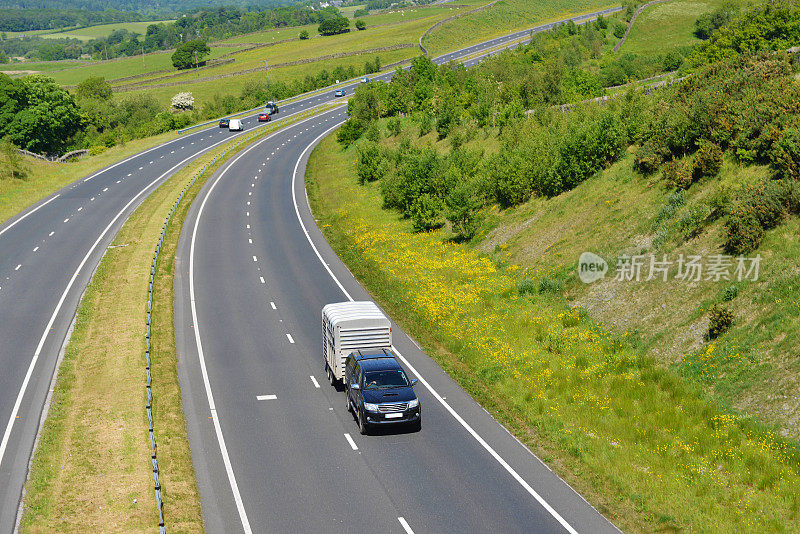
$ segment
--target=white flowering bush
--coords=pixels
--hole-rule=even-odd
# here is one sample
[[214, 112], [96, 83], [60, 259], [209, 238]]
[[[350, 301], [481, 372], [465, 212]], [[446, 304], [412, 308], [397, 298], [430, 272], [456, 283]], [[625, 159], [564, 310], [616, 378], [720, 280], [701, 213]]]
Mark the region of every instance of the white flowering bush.
[[176, 109], [183, 110], [188, 110], [193, 109], [194, 99], [191, 92], [181, 92], [172, 97], [171, 102], [172, 107]]

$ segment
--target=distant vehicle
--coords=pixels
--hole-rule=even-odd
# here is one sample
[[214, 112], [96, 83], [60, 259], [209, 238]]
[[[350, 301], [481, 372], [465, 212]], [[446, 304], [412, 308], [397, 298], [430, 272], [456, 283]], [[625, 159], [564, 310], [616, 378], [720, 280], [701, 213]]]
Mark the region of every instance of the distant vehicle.
[[229, 126], [229, 119], [225, 118], [219, 120], [219, 127], [221, 128], [225, 128]]
[[357, 419], [360, 433], [367, 434], [372, 426], [407, 423], [417, 431], [421, 430], [421, 410], [419, 400], [413, 389], [416, 379], [409, 380], [406, 374], [389, 349], [383, 349], [379, 351], [355, 351], [349, 355], [346, 361], [345, 376], [346, 404], [347, 410], [353, 413]]
[[346, 91], [344, 89], [340, 89], [340, 90], [335, 91], [334, 96], [337, 97], [342, 97], [346, 95]]
[[369, 83], [370, 81], [371, 80], [367, 77], [362, 77], [361, 79], [361, 83]]
[[229, 124], [229, 131], [242, 131], [243, 127], [242, 123], [240, 119], [230, 119]]
[[260, 113], [258, 116], [258, 121], [261, 122], [267, 122], [271, 121], [271, 117], [270, 114], [266, 113]]
[[278, 105], [272, 101], [268, 101], [265, 107], [264, 111], [268, 114], [270, 115], [274, 114], [277, 114], [279, 111]]

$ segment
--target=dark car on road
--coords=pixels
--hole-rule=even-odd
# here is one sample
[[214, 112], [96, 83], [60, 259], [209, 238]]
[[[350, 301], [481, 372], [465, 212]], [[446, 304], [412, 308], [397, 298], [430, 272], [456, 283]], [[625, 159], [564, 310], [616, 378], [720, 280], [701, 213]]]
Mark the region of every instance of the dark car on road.
[[270, 101], [265, 104], [264, 112], [270, 115], [279, 113], [279, 108], [277, 104], [272, 101]]
[[345, 363], [345, 383], [347, 410], [354, 414], [358, 422], [360, 433], [365, 434], [374, 426], [401, 424], [409, 424], [417, 431], [421, 429], [421, 411], [419, 401], [413, 389], [416, 379], [409, 380], [406, 374], [390, 350], [384, 348], [380, 351], [356, 351], [350, 354]]
[[342, 97], [346, 95], [346, 93], [344, 89], [340, 89], [340, 90], [335, 91], [334, 96], [337, 97]]
[[258, 116], [258, 121], [261, 122], [268, 122], [272, 120], [270, 115], [267, 113], [260, 113]]
[[222, 128], [228, 128], [229, 126], [229, 119], [225, 118], [219, 120], [219, 127]]

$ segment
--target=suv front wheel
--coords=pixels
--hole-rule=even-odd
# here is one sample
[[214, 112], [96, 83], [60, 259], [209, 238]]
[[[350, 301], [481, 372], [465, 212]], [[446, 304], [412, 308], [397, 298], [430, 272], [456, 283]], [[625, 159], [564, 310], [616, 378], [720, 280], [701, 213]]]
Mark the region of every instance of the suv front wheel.
[[366, 435], [368, 432], [368, 424], [366, 421], [365, 411], [361, 408], [358, 412], [358, 420], [359, 430], [361, 435]]

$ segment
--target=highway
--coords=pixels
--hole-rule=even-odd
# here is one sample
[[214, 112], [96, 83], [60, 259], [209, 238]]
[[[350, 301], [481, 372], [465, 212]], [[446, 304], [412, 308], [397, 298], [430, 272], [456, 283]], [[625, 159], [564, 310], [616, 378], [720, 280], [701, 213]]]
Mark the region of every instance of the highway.
[[421, 379], [416, 388], [423, 411], [423, 428], [419, 434], [402, 429], [380, 429], [375, 435], [361, 436], [354, 418], [346, 411], [344, 394], [327, 384], [321, 354], [320, 313], [324, 304], [351, 299], [368, 300], [369, 296], [326, 243], [309, 211], [304, 188], [304, 166], [313, 144], [347, 117], [342, 107], [283, 130], [250, 147], [212, 177], [192, 207], [182, 232], [176, 260], [176, 327], [181, 385], [206, 527], [209, 532], [507, 532], [617, 532], [613, 526], [545, 466], [478, 405], [394, 324], [394, 344], [411, 376]]
[[[65, 187], [0, 225], [0, 307], [4, 320], [0, 322], [0, 365], [4, 371], [0, 376], [0, 500], [0, 532], [13, 531], [30, 457], [58, 360], [81, 296], [104, 252], [126, 219], [151, 192], [189, 161], [240, 134], [211, 126], [182, 136], [121, 161]], [[281, 104], [280, 120], [336, 99], [332, 89], [313, 93]], [[477, 54], [482, 50], [497, 51], [497, 47], [525, 35], [525, 31], [514, 37], [502, 37], [435, 59], [439, 63]], [[307, 132], [299, 133], [300, 125], [293, 126], [282, 135], [298, 135], [285, 140], [281, 157], [303, 144], [311, 134], [321, 128], [304, 122]], [[305, 310], [284, 310], [286, 320], [298, 327], [296, 345], [310, 346], [298, 326], [308, 327]], [[448, 469], [448, 462], [439, 467], [407, 464], [407, 476], [425, 480], [430, 470]], [[232, 492], [229, 485], [219, 500], [220, 517], [231, 517], [225, 508]], [[288, 228], [283, 234], [274, 233], [274, 238], [286, 240], [284, 246], [298, 245]], [[246, 133], [259, 126], [254, 114], [243, 119]], [[330, 127], [342, 120], [341, 110], [326, 114]], [[205, 514], [210, 518], [215, 508], [204, 492]], [[469, 518], [473, 527], [481, 519], [468, 512], [454, 521]], [[226, 424], [240, 416], [247, 420], [254, 415], [245, 410], [240, 415], [228, 417]], [[299, 470], [310, 478], [304, 484], [317, 486], [310, 470]], [[426, 425], [436, 422], [434, 412], [426, 412]], [[390, 494], [386, 493], [373, 504], [379, 509]], [[419, 460], [422, 453], [418, 451], [409, 456], [409, 462]], [[358, 454], [367, 455], [371, 447], [364, 443]], [[272, 437], [276, 440], [300, 437], [287, 434]], [[381, 484], [394, 485], [397, 481], [375, 479]], [[372, 77], [388, 80], [392, 72]], [[280, 491], [291, 492], [292, 485], [284, 484]], [[302, 501], [303, 491], [295, 493], [296, 501]], [[316, 435], [320, 430], [309, 425], [309, 432]], [[354, 88], [354, 83], [344, 86], [350, 94]], [[315, 318], [319, 313], [318, 307], [309, 312]], [[254, 460], [255, 450], [250, 450], [248, 460]], [[305, 289], [295, 287], [294, 293], [300, 295]], [[519, 521], [530, 519], [529, 514], [522, 514]], [[539, 31], [549, 28], [550, 24], [533, 29]], [[292, 484], [300, 484], [296, 476], [292, 476]], [[422, 397], [431, 408], [436, 404]], [[187, 382], [187, 388], [195, 388], [194, 382]], [[295, 446], [302, 449], [305, 442], [297, 442]], [[471, 56], [470, 65], [480, 59]], [[420, 436], [406, 436], [417, 442]], [[256, 351], [248, 357], [255, 358], [260, 354]], [[548, 515], [535, 516], [545, 521]], [[298, 265], [297, 269], [314, 267]], [[481, 500], [492, 500], [481, 494]], [[264, 336], [269, 331], [262, 325]], [[427, 506], [440, 501], [427, 501]]]

